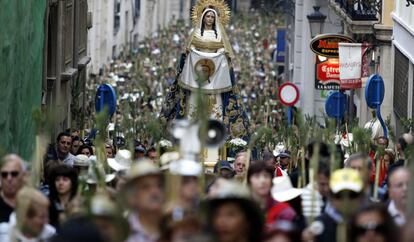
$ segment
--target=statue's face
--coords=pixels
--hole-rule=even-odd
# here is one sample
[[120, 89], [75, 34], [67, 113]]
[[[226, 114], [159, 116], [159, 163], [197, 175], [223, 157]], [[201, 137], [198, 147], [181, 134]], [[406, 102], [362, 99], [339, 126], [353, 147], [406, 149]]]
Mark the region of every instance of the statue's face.
[[215, 21], [215, 15], [213, 11], [209, 11], [204, 15], [203, 22], [204, 26], [207, 27], [212, 27]]

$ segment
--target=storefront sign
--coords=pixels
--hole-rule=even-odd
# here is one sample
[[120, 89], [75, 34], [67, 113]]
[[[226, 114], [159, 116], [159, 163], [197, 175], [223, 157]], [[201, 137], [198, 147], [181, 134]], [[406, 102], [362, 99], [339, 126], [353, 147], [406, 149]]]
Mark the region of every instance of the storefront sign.
[[324, 56], [327, 57], [336, 57], [336, 59], [339, 55], [339, 51], [338, 49], [340, 41], [342, 43], [354, 43], [353, 39], [347, 36], [338, 34], [322, 34], [324, 35], [319, 35], [312, 39], [310, 45], [311, 50], [318, 55]]
[[323, 58], [317, 57], [316, 60], [316, 66], [315, 75], [316, 73], [315, 82], [315, 89], [320, 90], [339, 90], [340, 80], [339, 66], [339, 62], [337, 58]]

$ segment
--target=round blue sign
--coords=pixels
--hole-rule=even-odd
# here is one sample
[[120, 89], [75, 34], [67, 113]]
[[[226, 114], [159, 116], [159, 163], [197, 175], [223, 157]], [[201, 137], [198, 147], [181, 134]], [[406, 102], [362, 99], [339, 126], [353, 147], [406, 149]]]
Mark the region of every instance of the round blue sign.
[[368, 107], [373, 108], [375, 108], [381, 105], [383, 101], [385, 91], [384, 82], [381, 76], [376, 74], [370, 76], [367, 82], [365, 89], [365, 97]]
[[340, 92], [332, 92], [328, 97], [325, 104], [325, 110], [328, 116], [328, 117], [335, 118], [342, 118], [344, 115], [346, 108], [346, 96], [344, 93]]
[[105, 108], [103, 107], [107, 107], [107, 109], [109, 117], [113, 117], [111, 116], [115, 113], [116, 107], [116, 97], [115, 90], [110, 85], [106, 84], [103, 84], [98, 87], [95, 99], [95, 107], [97, 114]]

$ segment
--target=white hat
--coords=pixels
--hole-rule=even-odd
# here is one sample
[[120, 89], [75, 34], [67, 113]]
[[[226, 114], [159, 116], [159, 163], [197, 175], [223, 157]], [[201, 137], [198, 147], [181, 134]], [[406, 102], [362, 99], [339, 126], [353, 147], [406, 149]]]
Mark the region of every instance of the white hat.
[[169, 169], [169, 166], [170, 162], [178, 160], [180, 156], [178, 152], [165, 152], [162, 156], [161, 154], [160, 160], [161, 166], [161, 170], [165, 170]]
[[200, 175], [202, 171], [202, 167], [201, 166], [198, 162], [191, 160], [183, 159], [181, 159], [176, 161], [172, 161], [169, 166], [170, 171], [172, 174], [184, 176], [198, 176]]
[[272, 153], [273, 153], [273, 154], [276, 158], [281, 152], [285, 150], [285, 146], [284, 145], [282, 142], [279, 142], [275, 147]]
[[90, 184], [94, 184], [98, 183], [98, 177], [96, 173], [99, 172], [101, 177], [104, 177], [105, 179], [105, 183], [109, 183], [110, 182], [115, 178], [115, 174], [106, 174], [103, 168], [100, 164], [97, 164], [89, 166], [86, 182], [86, 183]]
[[273, 180], [273, 185], [271, 191], [272, 198], [279, 202], [285, 202], [293, 199], [297, 197], [302, 194], [303, 190], [301, 189], [295, 188], [293, 187], [289, 177], [287, 176], [278, 176], [280, 177], [275, 177]]
[[75, 166], [88, 167], [90, 164], [90, 160], [88, 156], [81, 154], [77, 155], [76, 154], [75, 160], [73, 165]]
[[130, 168], [132, 163], [131, 156], [132, 158], [131, 153], [129, 150], [123, 149], [124, 150], [119, 150], [116, 154], [115, 158], [108, 158], [108, 164], [113, 170], [118, 171], [122, 170], [126, 170]]
[[136, 162], [135, 162], [127, 172], [126, 176], [127, 182], [128, 183], [136, 179], [147, 176], [154, 175], [162, 176], [161, 170], [150, 160], [146, 158], [144, 158]]

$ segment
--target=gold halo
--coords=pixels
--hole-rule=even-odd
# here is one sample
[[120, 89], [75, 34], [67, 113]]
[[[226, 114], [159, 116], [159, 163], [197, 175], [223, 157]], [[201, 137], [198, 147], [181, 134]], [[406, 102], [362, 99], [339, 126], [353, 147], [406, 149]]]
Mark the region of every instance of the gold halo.
[[194, 26], [198, 26], [200, 23], [202, 14], [205, 8], [212, 7], [214, 8], [219, 16], [219, 19], [222, 25], [226, 25], [230, 20], [231, 11], [227, 3], [222, 0], [199, 0], [196, 5], [193, 6], [191, 18], [194, 25]]

